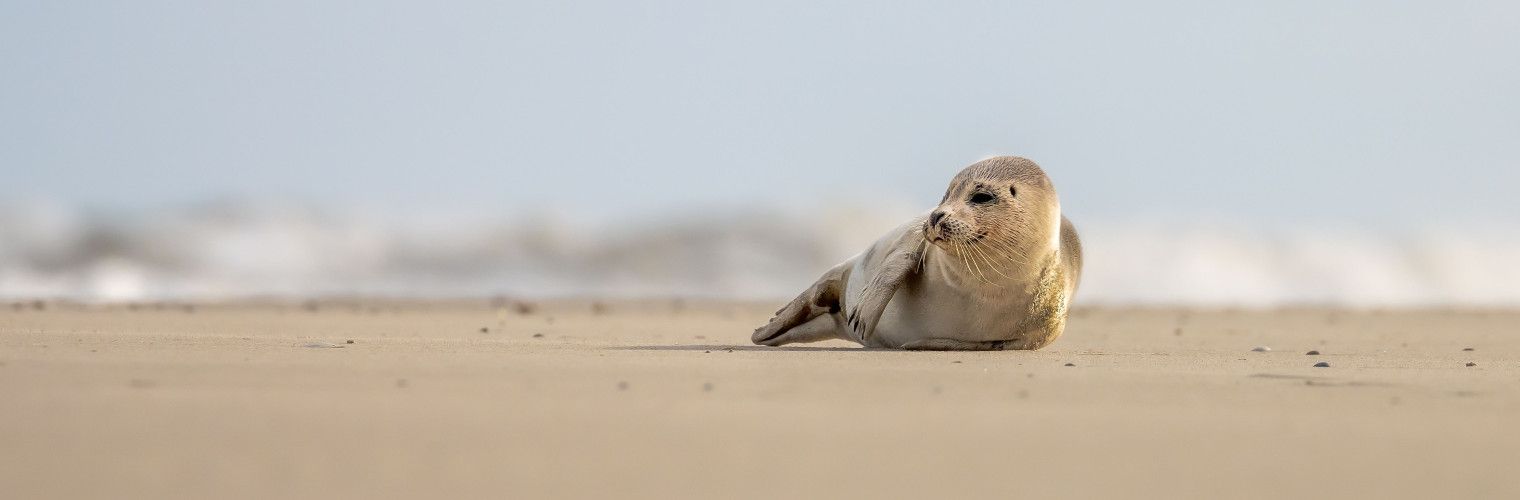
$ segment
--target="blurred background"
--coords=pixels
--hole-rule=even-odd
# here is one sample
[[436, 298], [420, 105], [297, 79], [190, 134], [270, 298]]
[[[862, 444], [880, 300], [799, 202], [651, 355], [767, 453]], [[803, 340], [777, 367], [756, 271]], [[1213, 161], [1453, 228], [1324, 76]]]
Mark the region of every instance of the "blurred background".
[[143, 300], [351, 294], [401, 296], [674, 296], [771, 299], [789, 297], [888, 229], [934, 206], [953, 173], [986, 155], [1017, 154], [1039, 161], [1053, 179], [1090, 252], [1079, 304], [1520, 306], [1520, 91], [1520, 5], [1513, 2], [998, 2], [391, 2], [88, 2], [58, 1], [0, 1], [0, 298]]

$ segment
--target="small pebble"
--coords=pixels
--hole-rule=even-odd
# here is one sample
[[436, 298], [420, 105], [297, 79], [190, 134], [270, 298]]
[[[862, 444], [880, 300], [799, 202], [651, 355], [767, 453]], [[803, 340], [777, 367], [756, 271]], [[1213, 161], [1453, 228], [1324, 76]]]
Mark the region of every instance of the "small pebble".
[[533, 338], [541, 338], [545, 336], [541, 333], [535, 333], [533, 336]]
[[1257, 346], [1253, 348], [1252, 347], [1252, 352], [1270, 352], [1271, 350], [1272, 349], [1266, 346]]
[[480, 333], [488, 333], [489, 331], [488, 327], [481, 327], [479, 330]]
[[1464, 351], [1471, 352], [1469, 351], [1474, 351], [1475, 349], [1471, 347], [1467, 347], [1462, 349]]
[[1466, 363], [1467, 368], [1468, 367], [1473, 367], [1478, 365], [1474, 362], [1470, 362]]
[[1311, 350], [1306, 353], [1306, 355], [1317, 356], [1315, 355], [1320, 355], [1320, 352], [1316, 350]]
[[1072, 367], [1077, 366], [1073, 363], [1067, 363], [1063, 366], [1070, 367]]
[[356, 342], [354, 341], [355, 340], [349, 339], [344, 343], [349, 344], [353, 344]]
[[962, 364], [962, 361], [956, 360], [957, 361], [952, 361], [952, 364]]
[[704, 353], [711, 353], [711, 351], [709, 350], [704, 350]]
[[1320, 368], [1329, 367], [1331, 365], [1327, 362], [1319, 362], [1312, 366]]

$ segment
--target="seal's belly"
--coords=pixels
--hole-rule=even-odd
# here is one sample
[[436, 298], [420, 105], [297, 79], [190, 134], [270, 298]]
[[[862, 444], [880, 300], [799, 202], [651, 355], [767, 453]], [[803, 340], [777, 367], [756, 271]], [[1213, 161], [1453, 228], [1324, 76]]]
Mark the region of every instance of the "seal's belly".
[[899, 347], [910, 342], [931, 338], [951, 339], [976, 342], [1009, 340], [1019, 333], [1017, 327], [1024, 318], [1023, 308], [1009, 307], [1009, 301], [971, 295], [941, 287], [927, 287], [916, 284], [903, 287], [893, 296], [875, 330], [874, 347]]

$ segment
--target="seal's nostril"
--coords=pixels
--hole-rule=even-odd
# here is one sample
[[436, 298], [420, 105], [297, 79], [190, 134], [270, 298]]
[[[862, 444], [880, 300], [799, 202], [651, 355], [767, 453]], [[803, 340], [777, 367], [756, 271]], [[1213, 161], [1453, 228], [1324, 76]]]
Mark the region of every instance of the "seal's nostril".
[[929, 219], [930, 226], [937, 226], [946, 214], [942, 211], [937, 210], [932, 212]]

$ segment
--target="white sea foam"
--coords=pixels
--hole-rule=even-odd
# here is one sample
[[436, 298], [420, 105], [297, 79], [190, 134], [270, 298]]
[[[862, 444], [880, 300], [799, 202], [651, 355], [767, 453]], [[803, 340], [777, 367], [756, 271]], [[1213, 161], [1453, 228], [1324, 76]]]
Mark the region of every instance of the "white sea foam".
[[[97, 214], [46, 204], [10, 204], [0, 209], [0, 298], [60, 297], [87, 300], [129, 300], [230, 298], [266, 295], [297, 297], [340, 294], [426, 296], [514, 295], [529, 296], [595, 295], [784, 298], [802, 289], [827, 268], [861, 250], [883, 232], [918, 212], [912, 207], [835, 206], [801, 210], [728, 211], [696, 216], [669, 216], [591, 224], [551, 216], [465, 220], [452, 216], [394, 218], [372, 213], [340, 213], [280, 204], [231, 203], [129, 214]], [[1394, 234], [1310, 228], [1269, 230], [1237, 224], [1184, 225], [1155, 218], [1145, 221], [1078, 221], [1088, 254], [1079, 303], [1235, 305], [1331, 304], [1361, 306], [1520, 305], [1520, 233], [1512, 231], [1463, 231], [1452, 229]]]

